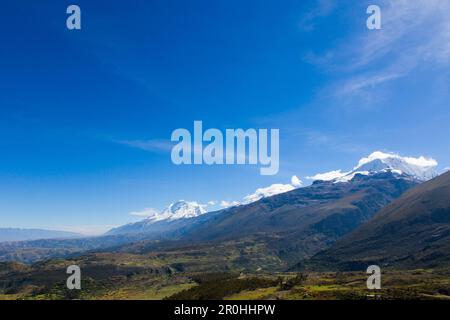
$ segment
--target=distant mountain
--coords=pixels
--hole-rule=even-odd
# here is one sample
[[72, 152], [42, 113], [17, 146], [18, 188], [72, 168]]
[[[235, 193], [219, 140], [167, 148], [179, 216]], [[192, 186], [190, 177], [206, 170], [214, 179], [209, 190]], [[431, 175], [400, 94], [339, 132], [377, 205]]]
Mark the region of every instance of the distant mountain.
[[192, 201], [180, 200], [171, 204], [164, 210], [160, 213], [155, 214], [147, 219], [147, 222], [152, 222], [166, 220], [174, 220], [197, 217], [207, 212], [206, 211], [203, 206], [196, 202]]
[[31, 229], [9, 228], [0, 228], [0, 242], [15, 241], [21, 241], [42, 239], [69, 238], [81, 237], [82, 235], [74, 233], [62, 231], [47, 230], [39, 229]]
[[94, 250], [100, 250], [106, 248], [113, 248], [128, 243], [138, 242], [147, 239], [145, 235], [141, 234], [137, 234], [132, 236], [126, 235], [105, 236], [81, 238], [47, 239], [34, 240], [11, 242], [0, 242], [0, 262], [5, 261], [14, 261], [28, 263], [50, 259], [66, 257], [74, 255], [78, 255], [83, 252]]
[[147, 240], [167, 240], [181, 237], [185, 231], [194, 228], [216, 214], [212, 213], [205, 214], [206, 212], [201, 205], [195, 202], [190, 202], [181, 200], [172, 204], [162, 212], [136, 223], [127, 225], [111, 230], [104, 235], [93, 237], [83, 237], [79, 235], [67, 233], [60, 233], [50, 234], [49, 237], [36, 237], [20, 240], [16, 242], [8, 242], [0, 243], [0, 261], [18, 261], [29, 263], [46, 259], [68, 256], [91, 250], [103, 250], [107, 248], [114, 248], [123, 244], [137, 242]]
[[164, 210], [160, 213], [156, 213], [149, 217], [141, 221], [125, 225], [111, 230], [106, 233], [106, 235], [131, 234], [138, 233], [153, 232], [151, 233], [163, 232], [177, 228], [191, 222], [193, 217], [194, 218], [198, 217], [206, 213], [204, 207], [196, 202], [191, 202], [180, 200], [171, 204]]
[[406, 268], [414, 268], [448, 266], [450, 262], [450, 171], [440, 176], [416, 187], [407, 192], [400, 198], [384, 208], [365, 224], [327, 250], [314, 257], [310, 264], [314, 268], [338, 269], [360, 270], [371, 264], [376, 264], [382, 266], [400, 266]]
[[426, 181], [431, 179], [438, 175], [436, 169], [438, 164], [434, 159], [422, 157], [417, 158], [409, 157], [403, 157], [393, 153], [387, 153], [376, 151], [369, 155], [368, 157], [360, 159], [358, 165], [353, 168], [353, 170], [346, 172], [342, 172], [342, 170], [338, 170], [317, 175], [311, 178], [318, 180], [341, 182], [346, 182], [352, 179], [357, 174], [367, 175], [372, 174], [389, 171], [398, 174], [404, 174], [412, 177], [419, 181]]

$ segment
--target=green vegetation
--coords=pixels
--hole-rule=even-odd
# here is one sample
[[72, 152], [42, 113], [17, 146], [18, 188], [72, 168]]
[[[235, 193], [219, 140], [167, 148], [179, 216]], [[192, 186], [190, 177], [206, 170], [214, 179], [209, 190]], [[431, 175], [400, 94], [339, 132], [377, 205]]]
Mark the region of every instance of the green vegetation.
[[[0, 300], [15, 299], [144, 299], [292, 299], [296, 300], [309, 299], [320, 300], [345, 299], [450, 299], [450, 268], [409, 270], [383, 269], [382, 280], [382, 289], [374, 293], [366, 289], [367, 274], [362, 270], [358, 272], [285, 272], [286, 266], [270, 249], [254, 240], [246, 240], [225, 242], [214, 247], [208, 246], [189, 246], [181, 248], [165, 248], [161, 250], [130, 250], [126, 252], [113, 252], [93, 253], [66, 260], [52, 260], [29, 266], [16, 263], [0, 263]], [[80, 266], [82, 271], [82, 291], [66, 289], [66, 267], [74, 264]]]
[[265, 277], [240, 277], [236, 278], [231, 275], [219, 275], [218, 277], [210, 276], [208, 280], [201, 279], [199, 285], [172, 295], [169, 299], [180, 300], [215, 300], [222, 299], [228, 296], [247, 290], [254, 290], [258, 288], [263, 288], [272, 287], [277, 284], [277, 280]]

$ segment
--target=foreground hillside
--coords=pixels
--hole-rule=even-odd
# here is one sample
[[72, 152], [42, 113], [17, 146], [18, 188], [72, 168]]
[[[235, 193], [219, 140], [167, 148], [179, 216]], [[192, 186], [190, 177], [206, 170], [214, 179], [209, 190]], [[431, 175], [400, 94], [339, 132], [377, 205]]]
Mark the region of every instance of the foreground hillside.
[[[367, 275], [363, 271], [353, 272], [308, 272], [304, 273], [286, 272], [267, 273], [263, 272], [239, 272], [239, 268], [218, 272], [212, 260], [221, 258], [211, 256], [199, 258], [177, 252], [178, 258], [193, 262], [197, 259], [211, 270], [207, 272], [199, 272], [188, 269], [183, 271], [163, 260], [168, 256], [139, 256], [127, 254], [96, 254], [79, 259], [63, 261], [55, 261], [30, 267], [18, 264], [0, 264], [0, 300], [7, 299], [139, 299], [147, 300], [166, 299], [200, 300], [207, 299], [239, 300], [244, 299], [293, 299], [297, 300], [310, 299], [330, 300], [341, 299], [450, 299], [450, 270], [418, 270], [408, 271], [390, 270], [383, 273], [382, 289], [374, 293], [366, 288]], [[75, 263], [81, 266], [83, 274], [81, 290], [66, 290], [66, 265]]]
[[312, 267], [323, 267], [333, 270], [337, 268], [347, 270], [358, 269], [369, 264], [377, 264], [381, 266], [393, 266], [407, 268], [450, 266], [450, 171], [436, 178], [420, 185], [410, 190], [397, 200], [384, 208], [367, 223], [363, 225], [348, 236], [339, 241], [332, 247], [314, 257]]

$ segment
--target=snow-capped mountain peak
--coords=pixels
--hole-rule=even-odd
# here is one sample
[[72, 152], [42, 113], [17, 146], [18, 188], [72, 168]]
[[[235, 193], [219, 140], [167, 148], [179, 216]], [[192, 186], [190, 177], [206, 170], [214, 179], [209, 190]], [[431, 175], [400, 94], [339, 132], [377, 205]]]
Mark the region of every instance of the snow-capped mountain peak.
[[196, 217], [206, 213], [205, 206], [193, 201], [180, 200], [171, 204], [167, 208], [160, 212], [154, 214], [146, 219], [147, 222], [152, 223], [157, 221], [168, 220], [175, 220], [179, 219]]
[[437, 161], [431, 158], [426, 158], [422, 156], [418, 158], [408, 157], [403, 157], [397, 154], [379, 152], [381, 151], [376, 151], [367, 157], [360, 160], [357, 167], [354, 168], [354, 171], [366, 171], [370, 172], [391, 171], [400, 174], [406, 174], [412, 176], [417, 179], [422, 181], [426, 181], [436, 176], [436, 172], [435, 170], [438, 164]]
[[353, 179], [357, 174], [364, 175], [368, 175], [381, 172], [386, 172], [388, 171], [400, 175], [404, 174], [412, 177], [420, 181], [426, 181], [431, 179], [437, 175], [436, 170], [438, 163], [434, 159], [421, 156], [417, 158], [411, 157], [403, 157], [397, 154], [391, 153], [386, 153], [379, 151], [375, 151], [367, 157], [360, 159], [357, 166], [356, 166], [350, 171], [344, 172], [341, 170], [337, 170], [326, 173], [322, 173], [308, 178], [313, 180], [332, 181], [336, 183], [343, 182], [347, 182]]
[[139, 233], [145, 232], [151, 230], [164, 230], [164, 225], [167, 226], [171, 221], [180, 220], [197, 217], [208, 212], [205, 209], [206, 205], [200, 204], [198, 202], [192, 201], [179, 200], [169, 205], [167, 208], [160, 212], [154, 209], [147, 209], [142, 212], [137, 212], [133, 214], [140, 217], [141, 213], [147, 214], [147, 218], [138, 222], [132, 223], [112, 229], [105, 234], [111, 235], [116, 234]]

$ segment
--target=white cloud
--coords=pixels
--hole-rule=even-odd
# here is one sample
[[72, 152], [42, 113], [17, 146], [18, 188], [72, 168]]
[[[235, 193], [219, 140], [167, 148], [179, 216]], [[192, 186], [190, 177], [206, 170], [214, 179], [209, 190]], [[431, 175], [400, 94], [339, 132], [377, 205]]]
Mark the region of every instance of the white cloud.
[[372, 88], [383, 83], [399, 78], [404, 74], [397, 72], [393, 72], [385, 71], [382, 73], [379, 72], [371, 75], [369, 74], [364, 74], [359, 76], [353, 77], [345, 81], [338, 86], [336, 90], [336, 95], [352, 95], [360, 92], [367, 88]]
[[248, 195], [244, 197], [243, 202], [246, 204], [254, 202], [266, 197], [269, 197], [274, 195], [291, 191], [301, 186], [303, 182], [296, 176], [291, 176], [291, 184], [273, 184], [270, 186], [262, 188], [258, 188], [253, 194]]
[[[311, 52], [307, 54], [305, 60], [329, 71], [336, 71], [345, 76], [325, 91], [331, 90], [332, 95], [341, 96], [362, 96], [367, 98], [371, 89], [378, 87], [383, 84], [406, 76], [418, 67], [427, 64], [434, 66], [448, 66], [450, 62], [450, 20], [448, 16], [450, 9], [450, 1], [434, 0], [379, 0], [377, 4], [381, 7], [382, 21], [382, 29], [374, 31], [361, 27], [359, 33], [341, 42], [342, 44], [328, 50], [321, 55]], [[320, 4], [317, 9], [320, 13]]]
[[[359, 145], [354, 143], [354, 136], [350, 135], [344, 135], [335, 133], [328, 133], [322, 132], [315, 130], [304, 130], [300, 133], [305, 137], [306, 141], [310, 146], [317, 147], [324, 147], [338, 152], [355, 154], [356, 153], [367, 153], [366, 145]], [[359, 133], [360, 138], [363, 137], [363, 133]]]
[[240, 205], [240, 202], [236, 201], [229, 201], [223, 200], [220, 202], [220, 206], [224, 208], [227, 208]]
[[301, 187], [303, 184], [303, 182], [295, 175], [291, 177], [291, 185], [295, 187]]
[[151, 140], [117, 140], [115, 141], [116, 143], [139, 149], [151, 152], [170, 152], [173, 146], [172, 142], [168, 140], [157, 139], [153, 139]]
[[291, 191], [302, 186], [303, 182], [295, 175], [291, 177], [290, 184], [273, 184], [267, 187], [259, 188], [253, 193], [248, 195], [244, 197], [242, 201], [232, 201], [222, 200], [220, 203], [220, 207], [227, 208], [244, 204], [248, 204], [259, 200], [263, 198]]
[[[450, 12], [450, 2], [439, 0], [385, 0], [380, 2], [380, 6], [382, 11], [382, 30], [379, 32], [367, 32], [360, 37], [359, 44], [355, 51], [359, 54], [354, 67], [364, 66], [378, 59], [391, 55], [395, 59], [392, 65], [396, 65], [399, 61], [404, 62], [410, 61], [412, 57], [415, 62], [407, 67], [416, 65], [420, 60], [425, 61], [448, 62], [449, 58], [450, 38], [450, 21], [448, 18], [448, 12]], [[401, 60], [402, 57], [410, 59]]]
[[436, 160], [432, 158], [426, 158], [422, 156], [417, 158], [411, 157], [403, 157], [397, 154], [393, 153], [387, 153], [379, 151], [376, 151], [367, 157], [360, 159], [358, 165], [355, 169], [365, 164], [377, 159], [381, 159], [381, 160], [390, 158], [393, 159], [397, 159], [402, 160], [409, 164], [416, 166], [423, 167], [436, 167], [438, 164]]
[[146, 209], [139, 211], [130, 212], [129, 214], [133, 216], [139, 217], [143, 217], [147, 218], [155, 216], [159, 214], [159, 210], [152, 208], [146, 208]]
[[272, 184], [271, 186], [263, 188], [259, 188], [252, 194], [248, 195], [244, 197], [244, 201], [245, 203], [249, 203], [257, 201], [263, 198], [272, 196], [278, 194], [283, 193], [294, 190], [296, 188], [290, 184]]
[[305, 14], [302, 18], [298, 26], [305, 31], [313, 31], [315, 28], [315, 23], [318, 18], [325, 17], [331, 14], [335, 9], [337, 4], [335, 0], [317, 0], [317, 5], [310, 11]]

